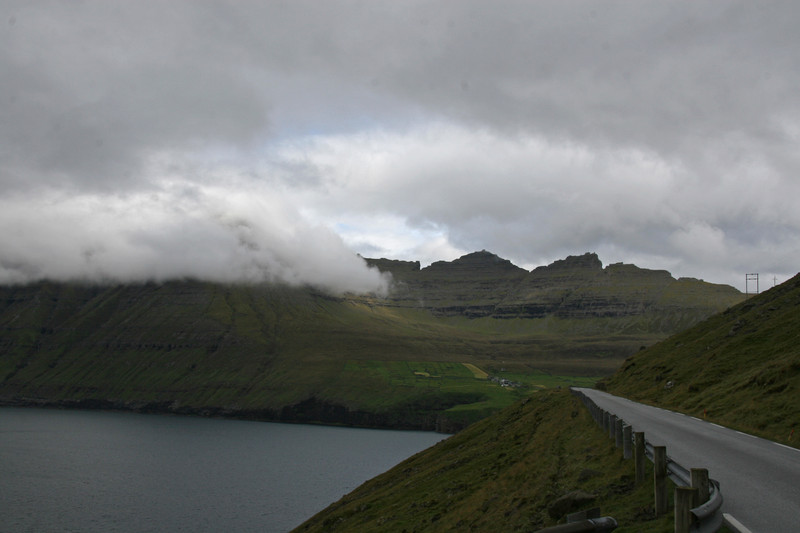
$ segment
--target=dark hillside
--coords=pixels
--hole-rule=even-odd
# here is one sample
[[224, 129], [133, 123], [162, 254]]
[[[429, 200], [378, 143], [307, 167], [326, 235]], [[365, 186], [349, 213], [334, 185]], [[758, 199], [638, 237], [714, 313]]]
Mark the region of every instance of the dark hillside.
[[391, 273], [396, 281], [387, 303], [405, 307], [422, 307], [439, 316], [463, 315], [472, 318], [492, 315], [497, 304], [507, 294], [514, 289], [528, 272], [489, 252], [483, 251], [466, 255], [451, 262], [438, 261], [423, 269], [411, 272], [396, 263], [389, 264], [384, 260], [366, 260], [371, 264]]
[[[6, 403], [121, 408], [189, 413], [229, 415], [282, 420], [435, 429], [438, 411], [481, 399], [481, 394], [428, 386], [391, 386], [379, 376], [360, 375], [352, 361], [413, 361], [440, 360], [476, 361], [474, 354], [486, 353], [491, 345], [472, 334], [460, 335], [425, 318], [409, 317], [304, 289], [270, 286], [229, 286], [191, 281], [105, 287], [47, 283], [3, 288], [0, 299], [0, 399]], [[413, 369], [405, 368], [409, 376], [414, 377]]]
[[328, 295], [312, 289], [265, 285], [224, 285], [191, 280], [110, 286], [43, 282], [29, 285], [0, 287], [0, 403], [104, 407], [235, 416], [277, 420], [453, 430], [490, 413], [539, 388], [566, 384], [611, 374], [638, 346], [655, 342], [688, 322], [695, 322], [743, 298], [733, 288], [673, 278], [667, 273], [618, 264], [603, 268], [595, 254], [568, 258], [529, 273], [488, 252], [476, 252], [451, 262], [439, 262], [421, 270], [416, 262], [369, 260], [394, 276], [396, 291], [386, 298]]
[[384, 304], [412, 308], [424, 308], [438, 316], [490, 317], [496, 319], [539, 319], [578, 320], [583, 331], [595, 320], [595, 330], [604, 334], [626, 332], [667, 334], [676, 332], [743, 299], [743, 294], [729, 286], [712, 284], [689, 278], [674, 279], [668, 271], [642, 269], [634, 265], [614, 264], [604, 267], [595, 253], [569, 257], [528, 272], [493, 254], [483, 251], [469, 254], [451, 262], [440, 261], [420, 270], [418, 264], [380, 259], [367, 259], [368, 263], [392, 274], [397, 283]]
[[785, 443], [797, 446], [800, 436], [791, 434], [797, 429], [800, 434], [800, 274], [784, 283], [749, 299], [629, 358], [606, 384], [609, 391], [636, 400], [688, 413]]

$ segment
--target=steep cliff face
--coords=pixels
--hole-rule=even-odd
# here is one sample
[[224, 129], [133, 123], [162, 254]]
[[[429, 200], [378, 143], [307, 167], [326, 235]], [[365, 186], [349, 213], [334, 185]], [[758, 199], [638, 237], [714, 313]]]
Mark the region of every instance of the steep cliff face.
[[427, 309], [439, 316], [463, 315], [470, 317], [491, 316], [496, 306], [527, 274], [525, 270], [514, 265], [509, 261], [487, 251], [480, 251], [463, 256], [451, 262], [442, 261], [436, 262], [423, 269], [415, 271], [406, 269], [395, 270], [393, 264], [388, 264], [382, 260], [368, 260], [369, 263], [392, 273], [394, 280], [393, 288], [387, 299], [387, 303], [403, 307], [419, 307]]
[[620, 263], [604, 267], [595, 253], [569, 257], [528, 272], [493, 254], [483, 251], [469, 254], [451, 262], [437, 262], [420, 270], [395, 268], [404, 266], [382, 260], [367, 260], [372, 264], [395, 275], [394, 288], [387, 300], [390, 305], [425, 308], [440, 316], [452, 316], [536, 319], [550, 316], [563, 319], [601, 318], [617, 318], [667, 313], [682, 323], [688, 324], [741, 301], [742, 294], [733, 288], [689, 279], [676, 280], [665, 270], [650, 270]]
[[376, 259], [363, 258], [370, 267], [376, 267], [382, 272], [390, 272], [396, 281], [402, 280], [410, 276], [413, 276], [419, 272], [421, 266], [419, 261], [407, 261], [388, 259], [384, 258]]
[[584, 316], [593, 316], [601, 307], [608, 307], [608, 302], [598, 291], [596, 295], [587, 294], [584, 288], [597, 285], [603, 278], [602, 264], [596, 254], [587, 253], [582, 256], [571, 256], [555, 262], [550, 265], [536, 268], [526, 276], [509, 296], [498, 305], [495, 316], [506, 317], [540, 318], [553, 314], [560, 316], [571, 316], [570, 309], [580, 309]]

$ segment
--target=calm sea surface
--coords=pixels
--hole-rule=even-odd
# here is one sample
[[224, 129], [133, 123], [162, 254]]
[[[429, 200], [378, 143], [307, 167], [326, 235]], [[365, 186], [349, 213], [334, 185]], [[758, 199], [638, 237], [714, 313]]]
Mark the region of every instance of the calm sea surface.
[[362, 483], [445, 437], [439, 433], [390, 431], [109, 412], [0, 408], [0, 532], [72, 532], [232, 531], [286, 532]]

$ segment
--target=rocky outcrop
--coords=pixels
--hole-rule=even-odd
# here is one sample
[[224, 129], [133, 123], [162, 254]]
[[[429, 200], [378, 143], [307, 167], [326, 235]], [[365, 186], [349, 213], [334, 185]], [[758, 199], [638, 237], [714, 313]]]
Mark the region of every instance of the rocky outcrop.
[[377, 259], [364, 258], [369, 267], [377, 268], [382, 272], [386, 272], [391, 273], [395, 280], [401, 280], [420, 271], [420, 261], [409, 261], [395, 260], [383, 258]]
[[548, 513], [552, 519], [559, 519], [568, 513], [576, 511], [585, 506], [592, 503], [597, 499], [596, 495], [583, 491], [577, 490], [568, 493], [560, 497], [548, 505]]
[[[657, 305], [662, 293], [676, 281], [667, 271], [642, 269], [633, 265], [613, 264], [604, 269], [597, 255], [592, 253], [557, 261], [550, 265], [536, 268], [523, 280], [511, 296], [498, 305], [496, 316], [501, 317], [541, 318], [551, 315], [561, 318], [613, 317], [640, 315]], [[731, 288], [723, 292], [734, 298], [738, 292]], [[709, 294], [717, 292], [711, 285], [707, 284]]]

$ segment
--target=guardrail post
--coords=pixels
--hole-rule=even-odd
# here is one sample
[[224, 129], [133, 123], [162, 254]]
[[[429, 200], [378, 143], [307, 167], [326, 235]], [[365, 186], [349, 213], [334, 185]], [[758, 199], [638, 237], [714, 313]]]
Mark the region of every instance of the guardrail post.
[[619, 448], [623, 447], [623, 428], [624, 422], [621, 418], [617, 418], [615, 425], [615, 429], [614, 433], [615, 439], [615, 447]]
[[646, 474], [646, 462], [645, 437], [644, 432], [634, 432], [634, 447], [635, 469], [636, 484], [640, 485], [645, 482]]
[[694, 505], [694, 502], [697, 497], [698, 489], [691, 487], [675, 487], [674, 529], [675, 533], [689, 533], [692, 523], [692, 516], [690, 512]]
[[710, 496], [709, 483], [708, 470], [703, 468], [693, 468], [690, 470], [691, 474], [691, 487], [698, 489], [697, 500], [692, 507], [696, 507], [708, 501]]
[[623, 426], [622, 436], [623, 442], [623, 455], [624, 459], [631, 459], [632, 455], [632, 427], [627, 424]]
[[668, 509], [667, 478], [666, 446], [653, 446], [654, 478], [655, 514], [657, 518], [667, 513]]
[[[584, 397], [586, 404], [595, 415], [599, 425], [619, 447], [623, 446], [623, 454], [626, 459], [630, 458], [630, 446], [633, 441], [637, 485], [643, 483], [646, 477], [646, 460], [651, 449], [654, 466], [654, 482], [655, 516], [660, 517], [666, 514], [669, 508], [669, 496], [667, 492], [667, 477], [671, 476], [680, 484], [691, 484], [691, 487], [677, 487], [675, 493], [675, 532], [706, 531], [719, 526], [720, 520], [719, 514], [722, 503], [722, 495], [717, 482], [709, 479], [707, 469], [694, 468], [689, 471], [672, 460], [669, 465], [665, 446], [652, 446], [646, 441], [644, 432], [633, 432], [632, 428], [620, 418], [602, 409], [588, 397]], [[574, 530], [578, 522], [541, 531], [572, 533], [583, 530]], [[588, 520], [591, 531], [606, 531], [606, 529], [597, 529], [595, 520]], [[735, 522], [734, 518], [723, 514], [726, 525]], [[747, 530], [737, 523], [743, 533]]]

